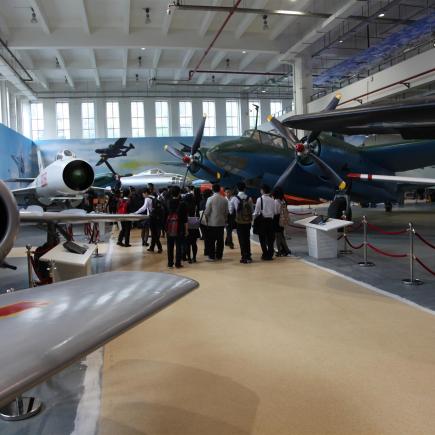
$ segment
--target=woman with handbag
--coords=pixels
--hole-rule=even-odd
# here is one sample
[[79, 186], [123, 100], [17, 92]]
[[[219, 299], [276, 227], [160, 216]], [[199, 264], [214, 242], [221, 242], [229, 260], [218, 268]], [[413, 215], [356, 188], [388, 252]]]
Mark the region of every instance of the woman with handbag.
[[263, 185], [261, 188], [261, 197], [257, 199], [255, 209], [253, 214], [254, 218], [253, 226], [254, 228], [254, 234], [258, 234], [262, 252], [262, 260], [267, 261], [273, 260], [274, 250], [275, 231], [274, 230], [274, 217], [276, 214], [276, 204], [274, 200], [270, 195], [271, 190], [268, 185]]

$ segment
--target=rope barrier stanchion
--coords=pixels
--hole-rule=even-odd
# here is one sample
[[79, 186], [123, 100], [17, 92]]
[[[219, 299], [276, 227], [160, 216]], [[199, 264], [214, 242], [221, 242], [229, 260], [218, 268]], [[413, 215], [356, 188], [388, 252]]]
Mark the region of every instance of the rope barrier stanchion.
[[34, 286], [33, 276], [32, 271], [32, 255], [31, 250], [32, 246], [28, 244], [26, 246], [27, 272], [28, 274], [28, 282], [29, 288], [33, 288]]
[[410, 269], [410, 278], [404, 279], [401, 281], [406, 285], [422, 285], [423, 283], [424, 282], [414, 277], [414, 262], [415, 258], [414, 253], [414, 240], [415, 230], [411, 222], [410, 221], [408, 230], [409, 232], [409, 247]]
[[367, 250], [368, 246], [367, 233], [367, 228], [368, 224], [366, 216], [363, 216], [363, 221], [362, 219], [363, 227], [363, 232], [364, 236], [363, 245], [363, 261], [358, 263], [360, 267], [372, 267], [376, 265], [374, 263], [367, 260]]
[[[339, 252], [340, 255], [346, 255], [354, 253], [349, 249], [347, 249], [347, 242], [346, 244], [347, 236], [347, 226], [343, 227], [343, 250], [342, 248]], [[347, 219], [347, 217], [345, 212], [344, 210], [341, 219], [346, 221]]]
[[55, 281], [55, 275], [56, 265], [54, 260], [50, 260], [47, 269], [48, 270], [51, 281], [53, 284]]

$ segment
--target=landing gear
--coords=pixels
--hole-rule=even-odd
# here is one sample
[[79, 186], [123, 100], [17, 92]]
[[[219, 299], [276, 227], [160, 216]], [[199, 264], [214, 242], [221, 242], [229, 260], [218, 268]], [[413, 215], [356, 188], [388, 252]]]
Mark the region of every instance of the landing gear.
[[342, 219], [344, 212], [346, 215], [347, 220], [351, 220], [352, 216], [352, 211], [350, 207], [350, 199], [346, 194], [341, 196], [336, 196], [329, 206], [328, 211], [328, 217], [336, 219]]
[[392, 210], [393, 206], [391, 202], [385, 202], [385, 211], [388, 212], [392, 212]]

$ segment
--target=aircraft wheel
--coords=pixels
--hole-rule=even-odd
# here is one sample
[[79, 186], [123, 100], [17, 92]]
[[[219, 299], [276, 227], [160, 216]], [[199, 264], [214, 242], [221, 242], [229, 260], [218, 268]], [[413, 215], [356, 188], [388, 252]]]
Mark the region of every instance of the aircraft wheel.
[[332, 201], [328, 209], [328, 218], [341, 219], [344, 211], [346, 214], [347, 220], [351, 220], [352, 216], [352, 212], [350, 208], [348, 209], [346, 213], [347, 206], [347, 202], [345, 198], [343, 197], [338, 197]]
[[386, 204], [385, 202], [385, 211], [388, 212], [392, 212], [392, 209], [393, 207], [391, 202], [387, 202]]

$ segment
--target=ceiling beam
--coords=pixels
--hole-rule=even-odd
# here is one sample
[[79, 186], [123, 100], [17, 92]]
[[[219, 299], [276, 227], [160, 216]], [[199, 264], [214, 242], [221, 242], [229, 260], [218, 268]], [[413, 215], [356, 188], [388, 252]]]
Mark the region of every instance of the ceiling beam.
[[84, 32], [89, 35], [91, 32], [87, 13], [86, 9], [85, 0], [77, 0], [77, 4], [79, 11], [81, 19]]
[[[58, 49], [70, 49], [83, 48], [106, 49], [126, 48], [131, 49], [144, 47], [148, 48], [173, 49], [185, 50], [187, 47], [205, 51], [209, 44], [208, 38], [199, 38], [196, 29], [179, 30], [170, 33], [164, 37], [154, 28], [142, 28], [132, 32], [128, 35], [119, 30], [107, 28], [100, 28], [89, 35], [85, 34], [81, 28], [69, 28], [65, 27], [57, 28], [49, 35], [29, 27], [23, 28], [18, 32], [13, 32], [9, 39], [9, 48], [14, 49], [41, 49], [45, 48]], [[270, 41], [260, 33], [249, 34], [249, 38], [243, 38], [235, 41], [233, 31], [224, 31], [214, 46], [214, 51], [239, 52], [243, 50], [270, 53], [284, 52], [288, 47], [285, 40]]]
[[5, 38], [7, 38], [10, 34], [10, 29], [6, 19], [5, 18], [1, 13], [0, 16], [0, 34]]
[[199, 75], [196, 83], [199, 85], [201, 85], [205, 83], [207, 79], [207, 74], [203, 73]]
[[213, 58], [211, 62], [211, 69], [216, 69], [221, 62], [226, 57], [227, 53], [226, 51], [218, 51]]
[[266, 68], [266, 72], [271, 72], [273, 71], [281, 65], [281, 55], [276, 55], [267, 63]]
[[246, 82], [246, 85], [254, 85], [261, 81], [263, 78], [264, 80], [264, 76], [252, 76], [248, 78]]
[[181, 67], [183, 69], [187, 68], [191, 60], [195, 53], [195, 49], [189, 49], [186, 53], [184, 57], [182, 62]]
[[231, 74], [226, 74], [222, 79], [220, 82], [221, 85], [227, 85], [231, 83], [235, 77]]
[[246, 53], [240, 62], [239, 67], [240, 70], [244, 70], [258, 57], [258, 53], [254, 52], [249, 52], [251, 53]]
[[35, 70], [35, 66], [33, 60], [27, 52], [23, 50], [16, 52], [16, 57], [20, 60], [24, 67], [28, 70], [34, 81], [40, 83], [45, 89], [49, 89], [49, 85], [47, 80], [41, 72]]
[[[207, 11], [204, 17], [201, 22], [201, 25], [198, 32], [200, 37], [204, 37], [208, 31], [212, 22], [213, 22], [216, 12]], [[222, 4], [222, 0], [213, 0], [212, 6], [219, 6]]]
[[125, 0], [124, 8], [125, 10], [125, 14], [123, 22], [123, 33], [127, 35], [131, 34], [130, 33], [130, 29], [131, 11], [131, 0]]
[[164, 19], [163, 17], [162, 31], [164, 35], [167, 35], [169, 32], [173, 17], [174, 14], [172, 13], [170, 14], [165, 14]]
[[310, 31], [300, 38], [297, 43], [290, 47], [281, 57], [281, 61], [290, 61], [300, 54], [308, 47], [324, 36], [324, 34], [330, 31], [334, 28], [350, 15], [361, 7], [361, 2], [358, 0], [347, 0], [345, 4], [327, 19], [313, 27]]
[[[247, 30], [253, 22], [257, 17], [257, 15], [253, 14], [246, 14], [241, 21], [237, 26], [235, 33], [235, 37], [238, 39], [242, 38], [241, 37]], [[256, 9], [259, 8], [263, 8], [267, 4], [268, 0], [255, 0], [253, 5], [251, 7]]]
[[[280, 36], [285, 30], [289, 29], [292, 24], [297, 20], [297, 17], [291, 16], [284, 16], [277, 21], [271, 29], [268, 36], [270, 40], [274, 40]], [[311, 0], [299, 0], [297, 4], [298, 10], [302, 11], [310, 7], [311, 3]]]
[[93, 49], [90, 49], [89, 51], [91, 66], [94, 72], [94, 76], [96, 84], [97, 87], [101, 87], [101, 82], [98, 70], [95, 52]]
[[123, 68], [122, 77], [122, 87], [125, 88], [127, 84], [128, 66], [128, 49], [124, 49], [122, 55], [122, 70]]
[[153, 57], [152, 66], [153, 69], [157, 69], [158, 67], [158, 66], [162, 52], [162, 50], [160, 49], [155, 49]]
[[30, 8], [31, 6], [34, 10], [36, 14], [37, 19], [43, 29], [44, 33], [46, 34], [50, 34], [51, 30], [48, 23], [48, 20], [41, 3], [42, 3], [41, 0], [29, 0]]
[[67, 69], [65, 61], [61, 53], [60, 54], [60, 50], [56, 50], [55, 53], [61, 67], [69, 85], [74, 89], [75, 87], [74, 81], [73, 80]]

